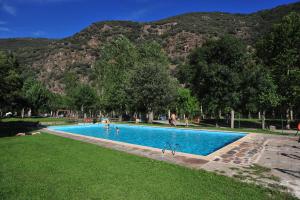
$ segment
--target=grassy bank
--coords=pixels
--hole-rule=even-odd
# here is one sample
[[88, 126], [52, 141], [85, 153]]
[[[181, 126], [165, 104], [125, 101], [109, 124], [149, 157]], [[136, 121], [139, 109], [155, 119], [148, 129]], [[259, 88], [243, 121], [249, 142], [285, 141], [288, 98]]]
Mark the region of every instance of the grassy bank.
[[230, 178], [203, 171], [193, 170], [170, 164], [99, 147], [98, 146], [43, 133], [42, 135], [19, 137], [0, 138], [0, 199], [139, 199], [227, 199], [293, 199], [291, 196], [281, 193], [253, 185], [239, 182]]

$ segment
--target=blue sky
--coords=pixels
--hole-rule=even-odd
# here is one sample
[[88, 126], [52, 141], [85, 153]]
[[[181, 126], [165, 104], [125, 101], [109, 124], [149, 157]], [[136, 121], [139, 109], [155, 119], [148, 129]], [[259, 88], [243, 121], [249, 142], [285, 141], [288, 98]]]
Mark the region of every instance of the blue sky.
[[236, 13], [249, 13], [264, 9], [272, 8], [279, 5], [296, 2], [299, 0], [109, 0], [105, 1], [101, 0], [0, 0], [0, 38], [19, 37], [35, 37], [62, 38], [72, 35], [94, 22], [106, 20], [121, 20], [146, 21], [151, 21], [160, 19], [171, 16], [189, 12], [202, 11], [218, 11]]

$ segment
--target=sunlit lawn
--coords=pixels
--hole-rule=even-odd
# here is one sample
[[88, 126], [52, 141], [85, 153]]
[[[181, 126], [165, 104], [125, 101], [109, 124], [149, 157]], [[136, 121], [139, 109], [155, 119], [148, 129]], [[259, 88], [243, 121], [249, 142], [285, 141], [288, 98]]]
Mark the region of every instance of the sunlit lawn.
[[199, 170], [193, 170], [175, 165], [127, 154], [113, 150], [107, 149], [94, 145], [43, 133], [40, 135], [20, 137], [4, 137], [0, 138], [0, 199], [97, 199], [164, 199], [211, 199], [215, 200], [226, 199], [293, 199], [291, 196], [250, 184], [242, 183], [230, 178]]

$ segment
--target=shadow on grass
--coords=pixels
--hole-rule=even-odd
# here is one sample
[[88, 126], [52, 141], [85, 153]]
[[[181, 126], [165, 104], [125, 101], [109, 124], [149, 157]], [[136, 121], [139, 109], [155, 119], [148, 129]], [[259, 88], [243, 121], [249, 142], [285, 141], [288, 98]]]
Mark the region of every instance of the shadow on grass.
[[32, 131], [36, 131], [41, 129], [45, 127], [43, 126], [41, 126], [39, 122], [27, 122], [21, 121], [5, 122], [1, 122], [0, 120], [0, 138], [3, 137], [15, 136], [16, 134], [21, 133], [28, 133]]

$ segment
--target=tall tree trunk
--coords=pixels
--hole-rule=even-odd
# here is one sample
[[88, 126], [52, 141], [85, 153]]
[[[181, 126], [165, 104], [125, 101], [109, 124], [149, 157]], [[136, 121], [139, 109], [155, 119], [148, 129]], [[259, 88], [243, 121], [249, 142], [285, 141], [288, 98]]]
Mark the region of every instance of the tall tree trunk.
[[291, 107], [290, 112], [290, 118], [292, 122], [294, 119], [293, 113], [293, 109]]
[[80, 110], [81, 111], [80, 118], [85, 118], [84, 107], [82, 104]]
[[31, 117], [32, 110], [30, 109], [32, 108], [29, 108], [28, 113], [28, 117]]
[[172, 118], [171, 117], [171, 112], [172, 111], [168, 110], [168, 119]]
[[111, 113], [112, 116], [110, 117], [114, 118], [115, 116], [115, 111], [112, 111], [112, 115]]
[[120, 123], [123, 119], [122, 118], [122, 114], [120, 114], [118, 120]]
[[266, 112], [267, 111], [263, 110], [262, 117], [262, 129], [265, 129], [265, 116]]
[[154, 114], [153, 111], [150, 111], [148, 114], [148, 123], [153, 123], [153, 118]]
[[23, 108], [22, 107], [21, 114], [21, 118], [24, 118], [25, 109]]
[[258, 115], [258, 119], [261, 119], [261, 112], [259, 110]]
[[234, 120], [235, 116], [234, 115], [235, 113], [233, 109], [231, 111], [231, 128], [234, 128], [234, 122], [235, 118]]
[[248, 119], [251, 119], [251, 112], [248, 112]]
[[222, 112], [223, 111], [219, 110], [218, 117], [220, 120], [222, 117]]
[[289, 130], [290, 128], [290, 109], [287, 109], [286, 112], [287, 123], [286, 128], [287, 129]]
[[204, 119], [205, 118], [203, 114], [203, 108], [201, 104], [200, 109], [200, 117]]

